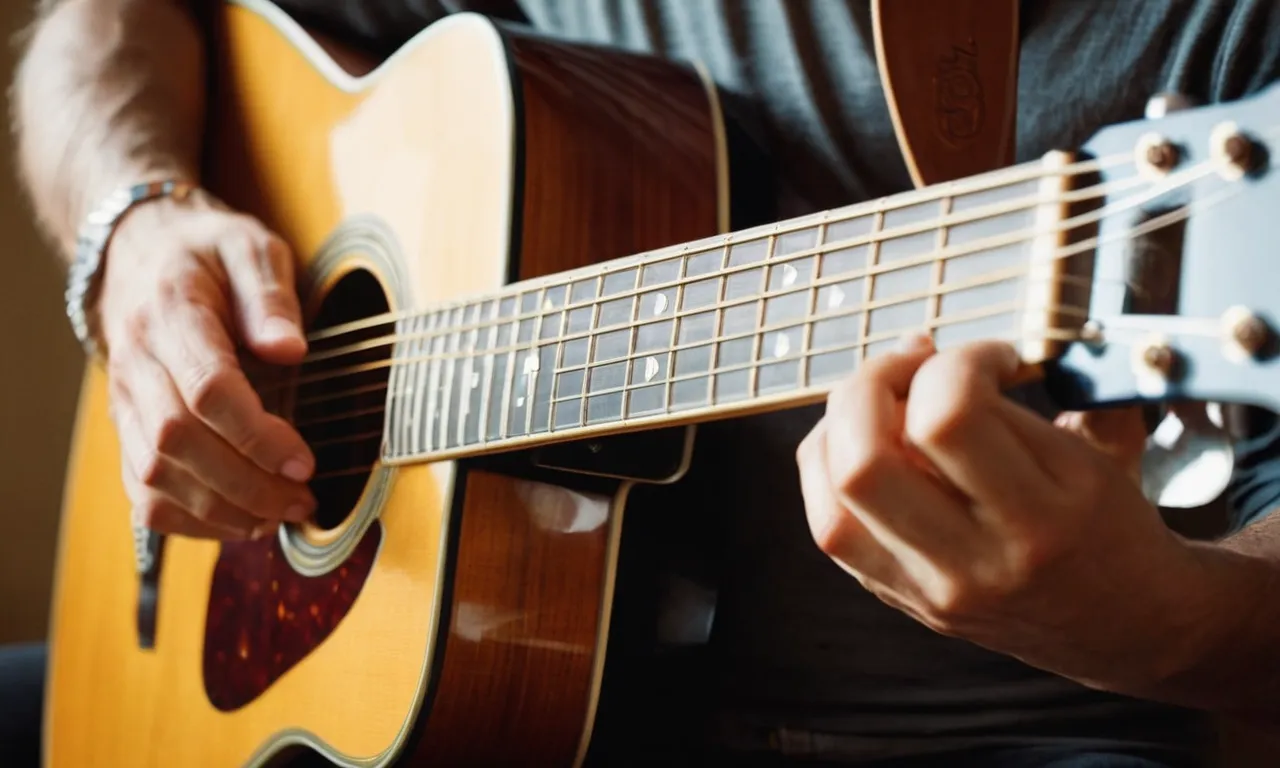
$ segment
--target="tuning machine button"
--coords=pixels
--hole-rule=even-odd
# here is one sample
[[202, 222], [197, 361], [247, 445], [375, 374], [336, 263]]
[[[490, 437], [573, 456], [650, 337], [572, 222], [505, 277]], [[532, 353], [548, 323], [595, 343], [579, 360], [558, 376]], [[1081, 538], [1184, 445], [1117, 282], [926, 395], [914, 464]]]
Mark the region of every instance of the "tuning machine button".
[[1181, 111], [1195, 106], [1194, 100], [1184, 94], [1169, 92], [1163, 92], [1155, 95], [1148, 100], [1145, 110], [1145, 117], [1150, 120], [1157, 120], [1175, 112]]
[[1178, 357], [1172, 346], [1164, 338], [1152, 338], [1135, 348], [1136, 353], [1134, 361], [1136, 375], [1148, 378], [1155, 377], [1167, 381], [1174, 377], [1178, 361]]
[[1210, 154], [1221, 175], [1227, 180], [1237, 181], [1260, 166], [1261, 150], [1254, 140], [1244, 134], [1234, 122], [1227, 121], [1216, 125], [1210, 136]]
[[1135, 149], [1134, 161], [1140, 172], [1149, 177], [1161, 177], [1166, 175], [1177, 167], [1182, 158], [1182, 150], [1161, 134], [1154, 132], [1143, 135], [1139, 140]]
[[1268, 346], [1273, 340], [1272, 330], [1264, 320], [1246, 307], [1236, 306], [1227, 310], [1223, 315], [1221, 321], [1222, 334], [1225, 344], [1225, 355], [1232, 361], [1243, 362], [1263, 356]]

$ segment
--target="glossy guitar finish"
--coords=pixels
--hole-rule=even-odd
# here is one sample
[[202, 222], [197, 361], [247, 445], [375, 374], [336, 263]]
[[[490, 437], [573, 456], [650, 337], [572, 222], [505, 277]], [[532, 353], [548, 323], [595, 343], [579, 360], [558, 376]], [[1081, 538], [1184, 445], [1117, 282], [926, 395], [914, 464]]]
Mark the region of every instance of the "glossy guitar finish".
[[[159, 570], [154, 649], [141, 649], [135, 621], [139, 591], [102, 370], [87, 373], [71, 461], [59, 554], [46, 737], [48, 766], [240, 766], [272, 763], [289, 746], [305, 745], [342, 764], [371, 766], [428, 754], [432, 764], [571, 764], [587, 746], [600, 680], [626, 482], [593, 477], [571, 484], [547, 470], [534, 479], [449, 462], [380, 469], [371, 480], [357, 513], [336, 529], [294, 532], [320, 549], [353, 538], [353, 555], [310, 564], [323, 573], [300, 575], [278, 540], [221, 546], [171, 537], [165, 544]], [[368, 269], [396, 311], [497, 288], [509, 280], [561, 271], [605, 258], [714, 234], [725, 229], [724, 152], [714, 96], [693, 70], [501, 32], [477, 16], [453, 17], [425, 33], [365, 79], [353, 79], [272, 6], [250, 1], [221, 11], [212, 54], [214, 80], [206, 183], [230, 204], [259, 216], [291, 243], [305, 266], [304, 290], [314, 316], [346, 273]], [[378, 311], [378, 298], [346, 309], [348, 319]], [[322, 473], [348, 460], [319, 450]], [[344, 489], [317, 484], [318, 498], [341, 498]], [[680, 467], [683, 438], [666, 462]]]

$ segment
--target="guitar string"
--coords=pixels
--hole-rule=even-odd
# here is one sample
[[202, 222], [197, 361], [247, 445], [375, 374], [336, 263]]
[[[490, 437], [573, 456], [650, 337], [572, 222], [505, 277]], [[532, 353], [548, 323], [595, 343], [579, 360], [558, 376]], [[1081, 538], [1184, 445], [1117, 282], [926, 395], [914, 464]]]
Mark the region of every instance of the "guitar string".
[[[1025, 276], [1033, 268], [1017, 267], [978, 282], [968, 282], [948, 285], [946, 289], [897, 294], [892, 298], [823, 311], [820, 315], [808, 314], [803, 317], [792, 316], [752, 330], [732, 333], [719, 332], [713, 337], [668, 346], [661, 351], [653, 350], [631, 353], [627, 356], [587, 364], [586, 369], [623, 362], [656, 353], [661, 354], [712, 344], [721, 344], [756, 335], [860, 315], [864, 312], [878, 312], [914, 302], [994, 285]], [[531, 351], [535, 347], [587, 339], [587, 334], [575, 334], [572, 338], [533, 339], [500, 346], [432, 353], [419, 358], [409, 358], [371, 363], [347, 375], [356, 375], [413, 363], [496, 357], [520, 351]], [[724, 301], [714, 306], [702, 306], [639, 322], [631, 321], [603, 327], [600, 332], [611, 334], [651, 325], [681, 322], [691, 317], [708, 316], [738, 307], [750, 306], [783, 295], [820, 294], [824, 288], [855, 281], [860, 277], [823, 284], [816, 283], [771, 296], [742, 298]], [[298, 398], [294, 402], [295, 407], [311, 406], [336, 399], [381, 391], [388, 388], [387, 382], [377, 382], [337, 392]], [[1061, 305], [1054, 311], [1086, 317], [1087, 313], [1082, 309]], [[955, 318], [951, 312], [942, 321], [968, 322], [968, 317]], [[1043, 282], [1073, 282], [1062, 278], [1046, 278]], [[306, 381], [297, 388], [311, 387], [318, 382]], [[1014, 307], [995, 314], [1002, 314], [1023, 309]], [[1111, 284], [1116, 280], [1098, 281]]]
[[[1106, 237], [1092, 237], [1061, 249], [1051, 257], [1055, 259], [1073, 256], [1107, 242], [1128, 239], [1161, 229], [1188, 218], [1194, 212], [1216, 204], [1238, 192], [1238, 187], [1226, 187], [1220, 195], [1152, 218], [1139, 225], [1127, 228], [1119, 233], [1114, 233]], [[320, 423], [330, 423], [377, 414], [385, 414], [385, 405], [373, 407], [356, 412], [326, 416], [310, 422], [302, 421], [294, 424], [299, 428]], [[882, 334], [879, 338], [871, 337], [850, 343], [852, 349], [884, 343], [913, 330], [930, 330], [927, 326], [921, 329], [910, 328]], [[1113, 338], [1117, 335], [1140, 334], [1140, 329], [1120, 329], [1108, 331], [1108, 337]], [[802, 357], [841, 351], [833, 348], [806, 351]], [[513, 435], [482, 442], [484, 444], [501, 443], [519, 435]], [[1080, 335], [1058, 329], [1053, 333], [1068, 333], [1066, 340], [1078, 340]], [[696, 378], [715, 375], [716, 371], [696, 373]], [[751, 367], [779, 361], [753, 361]], [[1217, 325], [1210, 322], [1208, 332], [1217, 333]], [[1064, 306], [1058, 311], [1074, 309], [1078, 311], [1083, 308]], [[758, 330], [745, 334], [753, 337], [763, 332]], [[1040, 337], [1031, 337], [1049, 339], [1048, 332], [1042, 332]], [[972, 317], [967, 316], [955, 322], [971, 321]], [[601, 394], [592, 391], [582, 396]], [[606, 364], [613, 364], [619, 361], [610, 359]], [[713, 340], [709, 342], [699, 342], [698, 345], [717, 342]], [[947, 320], [940, 317], [934, 324]], [[1030, 272], [1033, 267], [1027, 267], [1026, 271]], [[569, 430], [584, 428], [580, 426]], [[591, 369], [589, 364], [584, 370]], [[1021, 340], [1027, 340], [1024, 334]], [[664, 378], [663, 384], [669, 383]]]
[[[803, 318], [793, 318], [733, 333], [719, 332], [712, 338], [665, 346], [660, 350], [649, 350], [592, 362], [584, 366], [587, 370], [654, 354], [664, 354], [707, 345], [722, 344], [790, 328], [851, 317], [859, 317], [865, 312], [877, 312], [923, 300], [936, 296], [941, 297], [998, 284], [1029, 275], [1044, 264], [1014, 267], [985, 278], [943, 288], [903, 295], [899, 294], [890, 299], [823, 312], [820, 316], [807, 315]], [[563, 343], [554, 339], [512, 343], [504, 346], [471, 351], [453, 351], [391, 361], [384, 360], [347, 368], [341, 376], [325, 377], [299, 382], [299, 390], [339, 378], [415, 363], [470, 359], [474, 360], [491, 355], [497, 357]], [[761, 299], [744, 299], [713, 308], [704, 308], [661, 320], [610, 327], [608, 333], [628, 331], [650, 322], [665, 323], [677, 321], [691, 315], [725, 311], [722, 306], [744, 306], [758, 304]], [[1088, 317], [1085, 308], [1065, 305], [1054, 307], [1054, 311], [1083, 318]], [[973, 316], [949, 314], [939, 319], [939, 327], [973, 320]], [[1026, 309], [1026, 305], [1001, 305], [996, 316]], [[335, 399], [352, 392], [328, 395], [327, 399]], [[803, 289], [807, 292], [820, 290], [820, 285]], [[315, 421], [300, 421], [295, 426], [305, 426]], [[316, 402], [300, 400], [298, 406]]]
[[[771, 235], [780, 235], [814, 226], [879, 214], [886, 215], [945, 198], [974, 195], [1053, 176], [1071, 178], [1098, 171], [1111, 166], [1133, 163], [1132, 153], [1117, 153], [1106, 157], [1074, 162], [1055, 168], [1044, 164], [1043, 160], [1032, 161], [1004, 170], [871, 201], [864, 202], [763, 226], [683, 244], [666, 247], [634, 256], [642, 259], [636, 266], [660, 261], [667, 255], [676, 256], [684, 245], [703, 245], [716, 249], [738, 245]], [[368, 328], [422, 315], [421, 309], [385, 313], [315, 330], [307, 334], [307, 341], [317, 341], [352, 334]], [[595, 264], [553, 275], [523, 281], [498, 289], [492, 298], [504, 298], [542, 287], [561, 278], [596, 276], [603, 264]], [[442, 304], [437, 310], [452, 309], [469, 302], [455, 301]]]
[[[941, 256], [935, 252], [913, 259], [902, 259], [891, 263], [897, 269], [930, 264], [990, 250], [999, 246], [1023, 243], [1048, 234], [1062, 234], [1083, 226], [1095, 224], [1110, 216], [1126, 212], [1139, 205], [1212, 173], [1214, 169], [1211, 163], [1205, 162], [1191, 167], [1179, 175], [1171, 175], [1164, 181], [1172, 183], [1168, 187], [1158, 186], [1154, 190], [1123, 198], [1116, 203], [1057, 223], [1046, 231], [1031, 227], [986, 239], [997, 241], [998, 245], [983, 241], [975, 241]], [[300, 387], [367, 372], [435, 359], [440, 353], [429, 353], [420, 356], [396, 358], [326, 370], [313, 374], [305, 374], [263, 389], [261, 394], [272, 394], [284, 389]], [[599, 335], [603, 328], [581, 332], [568, 337], [561, 333], [554, 338], [538, 339], [516, 343], [539, 347], [539, 342], [554, 343]], [[836, 276], [825, 280], [837, 283], [865, 278], [878, 272], [865, 269]], [[945, 295], [956, 290], [968, 290], [982, 283], [973, 280], [960, 285], [950, 284], [936, 289], [937, 295]], [[608, 327], [608, 332], [627, 330], [655, 321], [633, 322]], [[906, 299], [887, 301], [881, 306], [868, 309], [878, 309], [922, 298], [914, 295]], [[735, 300], [743, 303], [758, 302], [768, 297], [757, 295]], [[509, 320], [474, 327], [490, 329], [510, 324]], [[1018, 274], [1008, 275], [1001, 269], [1002, 276], [996, 282], [1007, 280]], [[567, 311], [559, 308], [553, 311], [543, 312], [540, 316]], [[714, 278], [710, 275], [699, 275], [698, 281]], [[1060, 259], [1061, 249], [1052, 258]], [[447, 335], [455, 335], [457, 331], [451, 329]], [[1078, 249], [1065, 255], [1075, 255]], [[790, 291], [806, 290], [799, 287]], [[757, 265], [748, 268], [762, 268]]]
[[[581, 439], [593, 435], [609, 434], [611, 426], [619, 423], [624, 419], [620, 418], [596, 424], [578, 424], [557, 429], [549, 427], [545, 431], [529, 435], [519, 434], [451, 446], [448, 451], [462, 451], [453, 458], [461, 458], [520, 439], [545, 437], [545, 443]], [[1043, 333], [1029, 338], [1026, 334], [984, 337], [983, 341], [1027, 342], [1046, 341], [1070, 342], [1087, 341], [1089, 337], [1078, 332], [1060, 331]], [[311, 481], [331, 479], [368, 472], [376, 468], [376, 464], [350, 466], [316, 473]], [[315, 444], [319, 446], [331, 446], [384, 436], [384, 431], [380, 429], [360, 434], [330, 439]], [[1145, 332], [1138, 328], [1119, 328], [1108, 331], [1108, 339], [1116, 342], [1145, 338]], [[864, 342], [852, 342], [842, 346], [807, 352], [795, 359], [835, 353], [852, 352], [864, 346]], [[643, 414], [644, 418], [685, 417], [685, 412], [672, 410], [669, 402], [661, 412]], [[430, 462], [433, 455], [444, 453], [442, 449], [425, 451], [398, 457]], [[1220, 330], [1216, 322], [1206, 321], [1204, 328], [1193, 329], [1205, 335], [1216, 335]], [[885, 343], [917, 329], [909, 329], [866, 344]], [[796, 391], [827, 386], [823, 384], [798, 386]], [[695, 378], [709, 378], [717, 373], [698, 373]], [[714, 408], [721, 403], [709, 402], [702, 407]], [[735, 405], [744, 400], [734, 400]], [[759, 396], [747, 397], [748, 401]]]
[[[490, 317], [405, 332], [400, 331], [362, 340], [345, 346], [309, 353], [301, 363], [306, 365], [368, 351], [406, 341], [428, 341], [474, 330], [484, 331], [493, 327], [543, 317], [552, 312], [587, 309], [633, 297], [645, 295], [759, 269], [773, 269], [811, 259], [820, 259], [833, 253], [946, 229], [951, 231], [967, 224], [975, 224], [1044, 205], [1062, 205], [1092, 200], [1148, 182], [1139, 175], [1115, 182], [1073, 191], [1056, 197], [1030, 196], [974, 209], [963, 214], [950, 215], [861, 236], [833, 241], [766, 260], [739, 264], [666, 282], [637, 287], [579, 301], [502, 317]], [[970, 254], [941, 255], [933, 251], [929, 254], [883, 263], [860, 273], [846, 273], [829, 277], [837, 281], [897, 272], [939, 260], [946, 260]], [[449, 314], [448, 310], [428, 310], [415, 317]], [[964, 244], [967, 249], [983, 248], [981, 240]], [[496, 303], [500, 299], [489, 299], [483, 302], [472, 303], [470, 307]], [[558, 291], [568, 287], [572, 281], [553, 286]], [[1007, 237], [1015, 233], [1007, 233], [998, 237]]]

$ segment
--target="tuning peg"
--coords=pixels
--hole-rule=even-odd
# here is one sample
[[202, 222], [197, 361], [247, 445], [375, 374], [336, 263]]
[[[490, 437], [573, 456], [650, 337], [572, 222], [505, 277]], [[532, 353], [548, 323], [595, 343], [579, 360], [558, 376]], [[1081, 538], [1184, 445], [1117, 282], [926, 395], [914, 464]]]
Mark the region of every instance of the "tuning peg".
[[1184, 110], [1195, 106], [1195, 102], [1189, 97], [1183, 94], [1170, 92], [1157, 94], [1149, 99], [1146, 105], [1145, 115], [1148, 120], [1156, 120], [1162, 118], [1171, 113]]
[[1226, 488], [1233, 474], [1235, 455], [1232, 438], [1223, 425], [1220, 405], [1196, 402], [1182, 402], [1169, 405], [1164, 419], [1149, 436], [1142, 460], [1142, 484], [1144, 493], [1151, 502], [1166, 508], [1187, 509], [1203, 506], [1217, 499]]

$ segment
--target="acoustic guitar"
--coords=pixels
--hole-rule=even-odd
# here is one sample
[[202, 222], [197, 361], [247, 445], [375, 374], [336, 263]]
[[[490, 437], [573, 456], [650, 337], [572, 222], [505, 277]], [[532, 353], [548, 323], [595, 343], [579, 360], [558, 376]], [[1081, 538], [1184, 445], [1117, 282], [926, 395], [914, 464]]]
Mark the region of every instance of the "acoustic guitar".
[[1267, 152], [1280, 135], [1280, 91], [1107, 129], [1079, 150], [802, 218], [773, 221], [753, 144], [726, 97], [694, 66], [553, 40], [464, 13], [434, 24], [377, 67], [310, 35], [265, 0], [235, 0], [215, 10], [205, 183], [214, 193], [278, 231], [297, 252], [311, 350], [297, 370], [254, 372], [265, 403], [294, 422], [318, 454], [316, 517], [265, 540], [222, 544], [132, 531], [102, 369], [86, 372], [69, 469], [58, 557], [46, 725], [48, 766], [262, 766], [306, 752], [343, 766], [577, 764], [597, 755], [621, 723], [658, 723], [682, 701], [655, 672], [699, 642], [698, 623], [658, 612], [661, 556], [627, 556], [635, 541], [697, 536], [698, 521], [638, 500], [676, 497], [691, 473], [732, 472], [697, 452], [697, 429], [757, 413], [821, 402], [828, 388], [911, 330], [929, 329], [942, 347], [988, 337], [1017, 344], [1041, 389], [1069, 410], [1186, 399], [1280, 406], [1273, 237], [1266, 234], [1280, 203]]

